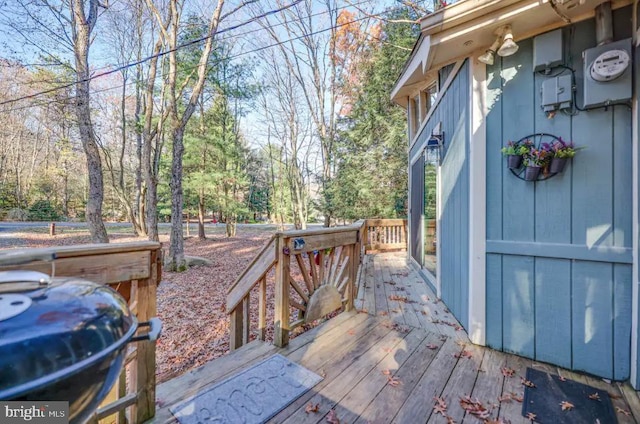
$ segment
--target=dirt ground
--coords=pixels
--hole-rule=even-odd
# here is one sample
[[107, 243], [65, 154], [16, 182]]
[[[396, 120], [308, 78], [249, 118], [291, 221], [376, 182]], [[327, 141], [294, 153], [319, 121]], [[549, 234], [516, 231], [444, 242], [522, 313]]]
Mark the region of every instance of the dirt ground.
[[[204, 257], [213, 263], [209, 266], [198, 266], [181, 273], [164, 272], [158, 291], [158, 315], [163, 323], [163, 333], [157, 345], [157, 373], [158, 383], [174, 377], [224, 354], [228, 351], [229, 320], [225, 310], [226, 291], [276, 229], [271, 227], [240, 227], [235, 238], [225, 238], [222, 227], [208, 229], [207, 239], [202, 241], [193, 236], [185, 240], [185, 255]], [[60, 229], [57, 236], [51, 237], [43, 230], [5, 234], [0, 239], [0, 249], [34, 247], [45, 247], [89, 243], [90, 239], [87, 231], [76, 229]], [[123, 230], [109, 229], [111, 242], [123, 242], [140, 240]], [[273, 287], [271, 281], [268, 287], [268, 301], [273, 298]], [[168, 235], [160, 235], [160, 241], [168, 245]], [[252, 293], [253, 306], [257, 305], [257, 293]], [[271, 309], [267, 317], [269, 322], [273, 322]], [[252, 322], [257, 320], [257, 313], [252, 313]], [[272, 329], [268, 329], [268, 336], [272, 334]]]

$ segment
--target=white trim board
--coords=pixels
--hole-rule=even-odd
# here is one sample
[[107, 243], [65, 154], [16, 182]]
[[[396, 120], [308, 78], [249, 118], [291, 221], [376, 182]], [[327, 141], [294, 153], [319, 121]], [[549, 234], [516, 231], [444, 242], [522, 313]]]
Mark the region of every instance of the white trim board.
[[630, 383], [635, 389], [639, 389], [640, 383], [637, 378], [638, 368], [638, 330], [639, 298], [639, 266], [638, 262], [639, 258], [638, 250], [640, 247], [638, 242], [640, 222], [639, 221], [639, 195], [638, 191], [640, 188], [638, 183], [639, 173], [639, 157], [640, 151], [638, 143], [638, 127], [639, 111], [638, 107], [637, 86], [633, 96], [632, 107], [632, 259], [632, 312], [630, 366]]
[[486, 65], [471, 57], [469, 61], [470, 90], [469, 101], [469, 150], [469, 279], [468, 332], [470, 340], [474, 343], [480, 345], [486, 345], [486, 123], [487, 110], [486, 103]]
[[422, 122], [416, 132], [413, 136], [409, 145], [409, 152], [413, 148], [419, 136], [424, 129], [427, 123], [436, 109], [440, 102], [444, 96], [443, 95], [447, 90], [458, 74], [463, 64], [465, 59], [462, 59], [457, 62], [445, 82], [442, 86], [438, 91], [438, 95], [434, 103], [430, 108]]
[[[639, 221], [640, 217], [639, 202], [639, 161], [640, 147], [638, 141], [639, 124], [638, 121], [640, 112], [639, 108], [637, 90], [637, 85], [633, 91], [632, 108], [632, 315], [630, 365], [630, 383], [636, 390], [640, 387], [640, 382], [637, 377], [638, 371], [638, 328], [639, 300], [639, 266], [638, 262], [639, 258], [639, 237], [640, 225]], [[637, 4], [635, 1], [633, 5], [632, 21], [632, 25], [634, 40], [634, 45], [637, 52], [639, 39], [638, 36], [639, 32], [637, 16]], [[635, 69], [636, 74], [634, 84], [638, 83], [638, 69]]]

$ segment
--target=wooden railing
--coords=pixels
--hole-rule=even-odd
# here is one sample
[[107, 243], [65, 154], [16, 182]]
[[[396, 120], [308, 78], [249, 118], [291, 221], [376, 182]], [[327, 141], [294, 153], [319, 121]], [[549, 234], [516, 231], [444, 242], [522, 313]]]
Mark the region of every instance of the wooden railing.
[[375, 219], [358, 222], [349, 226], [342, 227], [287, 231], [276, 233], [228, 290], [226, 307], [230, 317], [230, 349], [235, 349], [249, 342], [251, 335], [251, 293], [257, 288], [257, 339], [265, 340], [267, 325], [267, 278], [271, 270], [275, 270], [274, 321], [274, 344], [281, 346], [288, 344], [289, 333], [297, 327], [312, 321], [338, 309], [351, 310], [354, 304], [357, 277], [363, 253], [373, 250], [382, 251], [387, 250], [406, 249], [406, 219]]
[[[23, 269], [34, 270], [50, 274], [52, 270], [52, 264], [44, 261], [31, 261], [32, 258], [43, 258], [55, 254], [54, 267], [56, 276], [73, 276], [112, 286], [121, 293], [141, 323], [156, 316], [156, 289], [161, 277], [160, 244], [155, 242], [135, 242], [133, 243], [80, 245], [47, 249], [32, 249], [4, 251], [0, 253], [0, 271], [15, 269]], [[127, 352], [124, 369], [110, 394], [90, 420], [93, 422], [141, 423], [155, 416], [155, 343], [143, 342], [131, 346]]]
[[402, 250], [406, 250], [407, 246], [407, 219], [369, 219], [365, 221], [363, 241], [366, 252], [373, 251]]
[[227, 295], [227, 311], [230, 315], [230, 348], [235, 349], [247, 343], [250, 338], [250, 302], [252, 289], [258, 287], [258, 339], [264, 340], [267, 325], [266, 314], [266, 302], [267, 274], [275, 268], [274, 329], [274, 344], [281, 346], [288, 344], [290, 332], [300, 325], [310, 322], [340, 308], [351, 310], [354, 304], [357, 274], [361, 261], [362, 248], [361, 239], [363, 220], [352, 225], [343, 227], [288, 231], [276, 233], [230, 288]]

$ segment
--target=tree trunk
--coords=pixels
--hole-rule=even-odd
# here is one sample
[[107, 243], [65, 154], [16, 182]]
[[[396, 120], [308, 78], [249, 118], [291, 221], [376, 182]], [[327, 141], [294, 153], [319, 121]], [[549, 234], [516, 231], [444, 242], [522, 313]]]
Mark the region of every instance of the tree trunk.
[[[144, 102], [145, 107], [143, 133], [143, 139], [141, 169], [146, 191], [144, 196], [145, 200], [141, 208], [145, 211], [141, 216], [146, 217], [146, 232], [149, 240], [154, 241], [159, 241], [158, 228], [157, 203], [157, 173], [155, 172], [152, 160], [152, 143], [160, 136], [158, 128], [162, 129], [162, 124], [165, 118], [161, 116], [156, 128], [154, 130], [153, 114], [154, 110], [155, 82], [157, 72], [158, 54], [162, 47], [162, 43], [159, 38], [154, 47], [154, 54], [150, 62]], [[159, 146], [156, 148], [160, 150], [159, 143], [155, 143]]]
[[228, 216], [226, 222], [226, 236], [229, 237], [235, 237], [236, 235], [236, 218], [231, 216]]
[[202, 187], [199, 194], [198, 211], [198, 237], [201, 241], [206, 239], [205, 228], [204, 224], [205, 214], [204, 190]]
[[165, 267], [168, 271], [176, 271], [180, 272], [186, 270], [186, 263], [184, 257], [184, 245], [182, 220], [183, 208], [182, 171], [182, 162], [184, 150], [183, 139], [184, 131], [184, 127], [174, 120], [172, 132], [173, 148], [171, 174], [170, 186], [172, 198], [171, 207], [171, 221], [170, 244], [169, 253]]
[[[139, 236], [147, 236], [146, 220], [145, 213], [145, 188], [143, 185], [142, 163], [143, 159], [142, 151], [143, 145], [143, 132], [141, 127], [142, 95], [141, 84], [143, 76], [142, 67], [142, 63], [136, 64], [136, 84], [135, 107], [134, 116], [135, 120], [136, 148], [136, 160], [138, 164], [135, 173], [135, 186], [134, 225]], [[142, 19], [142, 5], [136, 2], [136, 32], [137, 38], [136, 43], [136, 59], [139, 63], [142, 58], [143, 28]]]
[[103, 187], [102, 163], [91, 120], [91, 111], [89, 85], [89, 71], [88, 56], [92, 29], [97, 18], [98, 0], [89, 0], [89, 17], [85, 19], [84, 1], [78, 1], [71, 2], [74, 30], [74, 50], [77, 80], [76, 87], [76, 113], [80, 138], [85, 152], [89, 177], [88, 198], [86, 209], [86, 220], [91, 234], [91, 238], [94, 243], [108, 243], [109, 239], [102, 219]]

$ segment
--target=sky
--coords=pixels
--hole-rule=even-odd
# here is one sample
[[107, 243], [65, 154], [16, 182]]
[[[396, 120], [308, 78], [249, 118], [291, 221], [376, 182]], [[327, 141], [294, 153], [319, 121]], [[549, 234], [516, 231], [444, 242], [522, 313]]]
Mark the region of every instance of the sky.
[[[14, 59], [26, 64], [43, 63], [39, 56], [44, 52], [52, 53], [72, 63], [73, 59], [72, 52], [65, 44], [64, 32], [60, 28], [60, 23], [49, 13], [35, 11], [34, 16], [45, 25], [34, 25], [24, 14], [20, 4], [31, 0], [11, 0], [0, 2], [0, 57]], [[217, 36], [233, 45], [233, 56], [254, 65], [254, 74], [258, 83], [265, 70], [259, 53], [254, 51], [274, 43], [256, 21], [240, 28], [225, 32], [229, 28], [247, 21], [252, 15], [252, 11], [245, 9], [223, 21], [220, 27], [222, 33]], [[90, 62], [96, 73], [112, 68], [132, 59], [119, 59], [115, 53], [111, 27], [125, 6], [125, 0], [111, 0], [108, 12], [102, 11], [94, 32], [95, 36], [90, 55]], [[267, 129], [264, 124], [262, 114], [256, 112], [255, 105], [248, 104], [246, 115], [243, 119], [243, 131], [250, 144], [256, 146], [265, 145]], [[373, 13], [397, 6], [397, 2], [390, 0], [347, 0], [359, 7], [365, 8]], [[201, 0], [188, 0], [185, 4], [185, 16], [189, 14], [208, 15], [214, 2]], [[321, 2], [315, 1], [312, 19], [314, 30], [327, 29], [330, 25], [328, 17], [321, 6]], [[113, 76], [96, 79], [91, 86], [103, 91], [113, 87], [114, 94], [121, 90], [121, 78]], [[339, 0], [339, 7], [354, 10], [347, 1]], [[259, 3], [266, 11], [276, 3], [263, 1]], [[282, 27], [275, 27], [280, 38], [287, 39]], [[228, 1], [226, 7], [227, 12], [239, 1]], [[295, 0], [280, 0], [281, 5], [288, 4]], [[261, 18], [265, 20], [276, 21], [272, 18]]]

